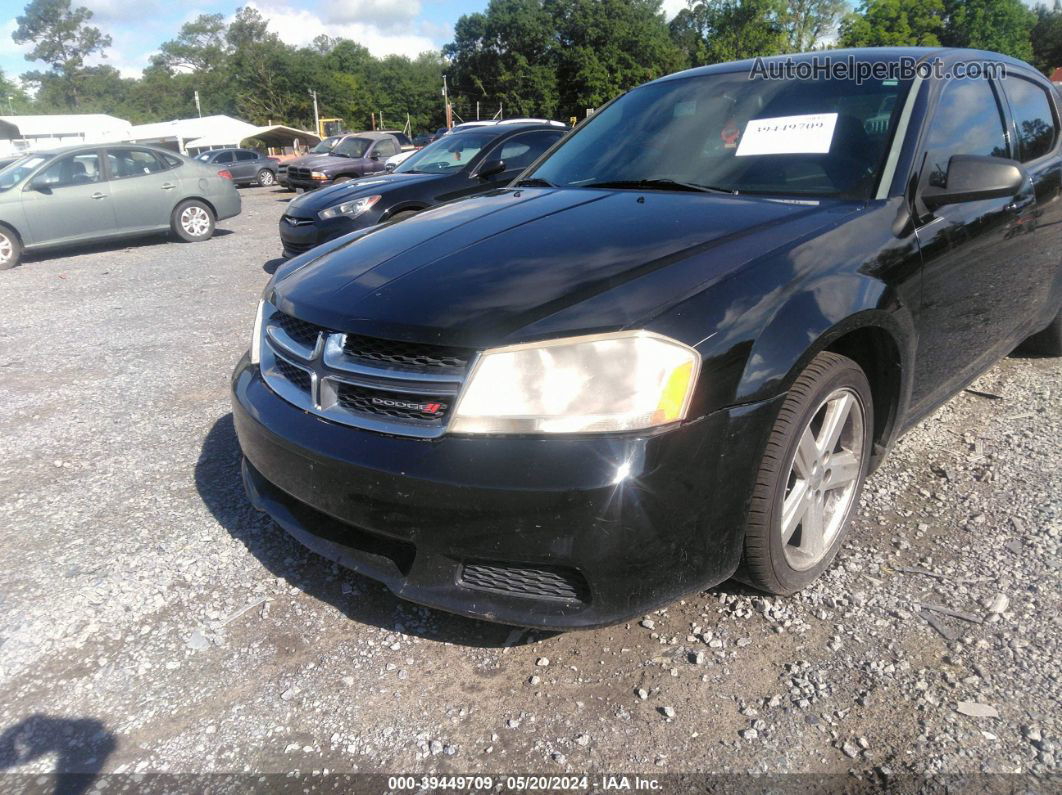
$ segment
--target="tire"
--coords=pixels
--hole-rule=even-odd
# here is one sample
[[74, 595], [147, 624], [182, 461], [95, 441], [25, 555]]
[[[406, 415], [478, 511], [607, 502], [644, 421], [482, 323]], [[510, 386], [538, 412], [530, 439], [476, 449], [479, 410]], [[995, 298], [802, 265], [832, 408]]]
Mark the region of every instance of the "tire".
[[210, 207], [200, 200], [186, 200], [178, 205], [173, 212], [171, 220], [171, 226], [175, 235], [184, 242], [197, 242], [209, 239], [214, 234], [215, 224], [214, 215]]
[[1062, 356], [1062, 309], [1046, 328], [1026, 339], [1018, 348], [1019, 352], [1031, 354], [1055, 357]]
[[388, 222], [397, 222], [411, 217], [418, 214], [418, 211], [412, 210], [408, 210], [399, 212], [388, 218]]
[[[811, 583], [831, 563], [843, 541], [869, 469], [872, 442], [873, 404], [869, 384], [861, 368], [852, 359], [825, 351], [816, 356], [793, 384], [776, 418], [757, 475], [746, 526], [742, 566], [736, 576], [751, 586], [773, 594], [790, 595]], [[843, 415], [843, 423], [829, 444], [826, 426]]]
[[261, 169], [256, 176], [256, 184], [263, 187], [269, 187], [275, 184], [276, 180], [275, 175], [270, 169]]
[[13, 231], [6, 227], [0, 225], [0, 270], [6, 270], [14, 267], [19, 264], [21, 256], [22, 248], [19, 238]]

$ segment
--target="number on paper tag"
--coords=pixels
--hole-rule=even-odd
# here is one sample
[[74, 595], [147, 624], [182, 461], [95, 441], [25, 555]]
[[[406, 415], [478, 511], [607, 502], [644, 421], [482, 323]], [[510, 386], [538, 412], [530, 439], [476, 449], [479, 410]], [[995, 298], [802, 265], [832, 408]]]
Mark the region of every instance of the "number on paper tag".
[[838, 113], [824, 113], [749, 120], [735, 156], [771, 155], [776, 154], [824, 154], [829, 153]]

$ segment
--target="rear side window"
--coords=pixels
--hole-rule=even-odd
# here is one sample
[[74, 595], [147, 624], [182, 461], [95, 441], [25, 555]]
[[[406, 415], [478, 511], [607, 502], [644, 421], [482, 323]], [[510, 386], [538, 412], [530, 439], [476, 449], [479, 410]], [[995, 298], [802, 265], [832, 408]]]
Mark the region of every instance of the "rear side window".
[[975, 155], [1008, 158], [1009, 154], [1002, 114], [990, 82], [985, 79], [952, 79], [945, 86], [930, 126], [926, 161], [929, 183], [938, 187], [945, 187], [949, 160], [954, 155]]
[[233, 162], [234, 158], [234, 153], [231, 151], [226, 151], [221, 153], [215, 158], [214, 163], [229, 163]]
[[545, 152], [545, 150], [559, 139], [563, 133], [559, 131], [541, 131], [515, 136], [502, 144], [498, 156], [505, 164], [506, 171], [525, 168]]
[[1010, 104], [1017, 131], [1019, 158], [1022, 162], [1027, 162], [1046, 155], [1052, 150], [1057, 139], [1057, 127], [1048, 94], [1043, 88], [1026, 79], [1011, 75], [1004, 80], [1004, 89]]
[[127, 149], [112, 149], [107, 152], [112, 179], [119, 179], [146, 175], [164, 170], [163, 164], [151, 153], [145, 150]]
[[235, 153], [237, 161], [249, 161], [256, 160], [259, 156], [254, 152], [243, 150], [239, 150]]

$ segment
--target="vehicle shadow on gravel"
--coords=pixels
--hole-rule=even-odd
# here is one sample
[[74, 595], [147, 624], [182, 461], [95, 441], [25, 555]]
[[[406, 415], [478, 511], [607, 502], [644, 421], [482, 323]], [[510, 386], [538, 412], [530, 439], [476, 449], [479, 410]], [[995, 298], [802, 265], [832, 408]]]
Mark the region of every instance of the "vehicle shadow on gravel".
[[[107, 759], [117, 746], [115, 736], [98, 720], [89, 718], [75, 719], [57, 717], [35, 713], [0, 733], [0, 772], [55, 754], [55, 767], [53, 772], [57, 777], [53, 792], [63, 795], [78, 795], [90, 789]], [[27, 788], [45, 791], [37, 781], [39, 777], [32, 774], [33, 786], [30, 785], [31, 774], [25, 774]]]
[[348, 570], [341, 569], [331, 562], [305, 549], [266, 516], [253, 508], [244, 493], [240, 468], [241, 457], [231, 413], [216, 421], [205, 438], [195, 469], [195, 482], [199, 495], [216, 520], [272, 573], [316, 599], [329, 603], [351, 619], [392, 631], [461, 645], [485, 648], [525, 645], [555, 634], [474, 620], [414, 605], [397, 598], [381, 584]]
[[[22, 265], [28, 264], [32, 262], [44, 262], [76, 256], [110, 251], [115, 252], [144, 248], [145, 247], [166, 245], [170, 243], [184, 245], [171, 236], [163, 234], [117, 240], [91, 242], [35, 252], [31, 251], [24, 253], [22, 260]], [[217, 227], [212, 237], [218, 238], [234, 234], [234, 230]]]
[[271, 259], [262, 264], [263, 271], [270, 275], [274, 274], [277, 269], [285, 260], [282, 256], [277, 258]]

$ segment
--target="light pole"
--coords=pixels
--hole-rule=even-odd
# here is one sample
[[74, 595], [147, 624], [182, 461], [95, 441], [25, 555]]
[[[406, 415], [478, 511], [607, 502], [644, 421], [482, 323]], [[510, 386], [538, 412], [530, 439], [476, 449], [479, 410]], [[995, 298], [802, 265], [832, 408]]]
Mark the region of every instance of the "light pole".
[[308, 92], [313, 98], [315, 126], [315, 133], [319, 136], [321, 136], [322, 132], [320, 128], [320, 124], [318, 108], [317, 95], [316, 89]]

